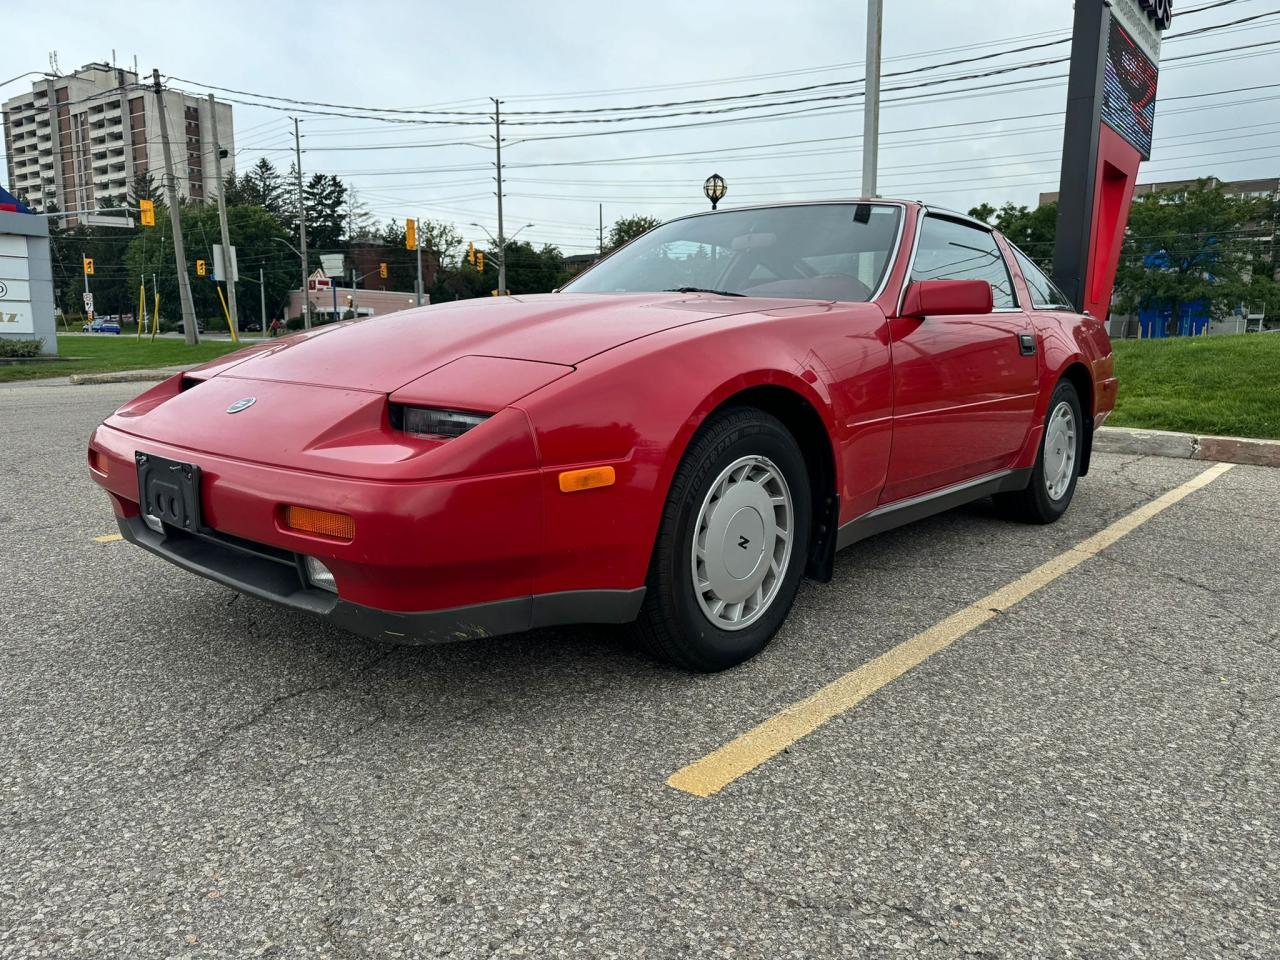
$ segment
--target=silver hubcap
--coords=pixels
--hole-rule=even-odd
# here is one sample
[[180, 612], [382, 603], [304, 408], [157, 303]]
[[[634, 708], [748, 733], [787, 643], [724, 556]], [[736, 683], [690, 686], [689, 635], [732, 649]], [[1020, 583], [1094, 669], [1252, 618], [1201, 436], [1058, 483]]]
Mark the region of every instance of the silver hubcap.
[[691, 568], [694, 593], [704, 614], [715, 626], [725, 630], [742, 630], [762, 616], [776, 596], [789, 564], [795, 514], [790, 490], [781, 472], [771, 460], [760, 456], [746, 456], [729, 465], [714, 482], [699, 511], [696, 522]]
[[1061, 499], [1066, 493], [1073, 477], [1076, 458], [1076, 439], [1077, 433], [1074, 413], [1069, 403], [1061, 402], [1054, 410], [1049, 420], [1045, 437], [1043, 462], [1046, 491], [1049, 497], [1055, 501]]

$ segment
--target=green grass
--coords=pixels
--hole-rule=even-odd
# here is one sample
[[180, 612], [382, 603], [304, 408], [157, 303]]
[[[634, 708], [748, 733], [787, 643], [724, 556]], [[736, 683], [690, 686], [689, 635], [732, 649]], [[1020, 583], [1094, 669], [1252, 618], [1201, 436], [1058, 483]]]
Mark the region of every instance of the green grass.
[[140, 343], [133, 335], [58, 336], [59, 356], [75, 359], [0, 365], [0, 382], [64, 376], [82, 373], [99, 373], [139, 369], [151, 369], [198, 363], [215, 358], [235, 350], [238, 346], [228, 341], [203, 341], [192, 348], [177, 338], [158, 339], [151, 343], [145, 336]]
[[1246, 335], [1117, 341], [1113, 344], [1119, 389], [1116, 409], [1108, 421], [1108, 425], [1260, 438], [1280, 438], [1280, 334]]

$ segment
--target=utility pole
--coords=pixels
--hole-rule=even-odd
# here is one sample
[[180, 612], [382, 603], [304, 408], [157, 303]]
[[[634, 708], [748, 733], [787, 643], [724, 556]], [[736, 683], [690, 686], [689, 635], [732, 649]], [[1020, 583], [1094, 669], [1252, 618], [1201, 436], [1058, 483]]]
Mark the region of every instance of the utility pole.
[[882, 0], [868, 0], [867, 15], [865, 80], [864, 85], [864, 124], [862, 146], [863, 169], [861, 194], [865, 197], [877, 197], [878, 140], [880, 97], [882, 25]]
[[260, 298], [261, 322], [261, 332], [265, 335], [268, 326], [267, 321], [267, 314], [265, 298], [265, 289], [264, 272], [261, 266], [259, 272]]
[[416, 228], [421, 222], [421, 218], [415, 218], [415, 242], [414, 244], [417, 270], [415, 287], [416, 299], [416, 306], [421, 307], [423, 302], [423, 287], [422, 268], [421, 237], [416, 235]]
[[190, 284], [185, 257], [185, 250], [178, 204], [178, 197], [168, 130], [167, 111], [158, 69], [153, 69], [153, 90], [156, 98], [159, 117], [162, 149], [165, 166], [165, 181], [174, 246], [175, 265], [177, 272], [180, 304], [185, 338], [187, 345], [195, 345], [198, 341], [198, 333]]
[[213, 155], [215, 175], [218, 185], [218, 208], [223, 256], [222, 268], [226, 276], [221, 278], [226, 286], [232, 338], [238, 339], [238, 317], [233, 250], [230, 243], [225, 200], [225, 187], [222, 173], [221, 158], [221, 149], [219, 139], [214, 96], [211, 92], [208, 96], [211, 130], [213, 142]]
[[301, 292], [303, 303], [304, 329], [311, 329], [311, 316], [310, 303], [307, 289], [308, 275], [308, 262], [305, 223], [305, 209], [301, 163], [299, 122], [296, 116], [293, 120], [294, 125], [297, 186], [297, 195], [301, 266]]
[[603, 203], [598, 204], [599, 210], [599, 256], [603, 257]]
[[499, 259], [498, 296], [506, 295], [505, 235], [504, 233], [502, 169], [501, 148], [500, 101], [496, 98], [491, 98], [495, 107], [494, 115], [495, 129], [497, 200], [498, 255]]

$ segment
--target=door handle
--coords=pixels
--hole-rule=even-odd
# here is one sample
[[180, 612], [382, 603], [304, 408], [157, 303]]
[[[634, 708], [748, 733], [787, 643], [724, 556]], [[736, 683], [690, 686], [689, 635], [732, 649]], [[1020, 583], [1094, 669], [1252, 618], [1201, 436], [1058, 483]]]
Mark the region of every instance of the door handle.
[[1035, 335], [1031, 333], [1020, 333], [1018, 336], [1020, 350], [1020, 354], [1026, 356], [1036, 355], [1036, 344]]

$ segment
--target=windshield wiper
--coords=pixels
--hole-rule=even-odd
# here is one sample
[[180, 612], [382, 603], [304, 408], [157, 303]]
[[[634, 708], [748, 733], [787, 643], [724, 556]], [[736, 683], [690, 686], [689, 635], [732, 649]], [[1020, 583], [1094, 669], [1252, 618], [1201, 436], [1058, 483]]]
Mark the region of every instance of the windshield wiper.
[[736, 292], [706, 288], [691, 286], [684, 286], [676, 288], [668, 288], [662, 292], [695, 293], [702, 293], [722, 296], [737, 297], [742, 297], [746, 294]]

